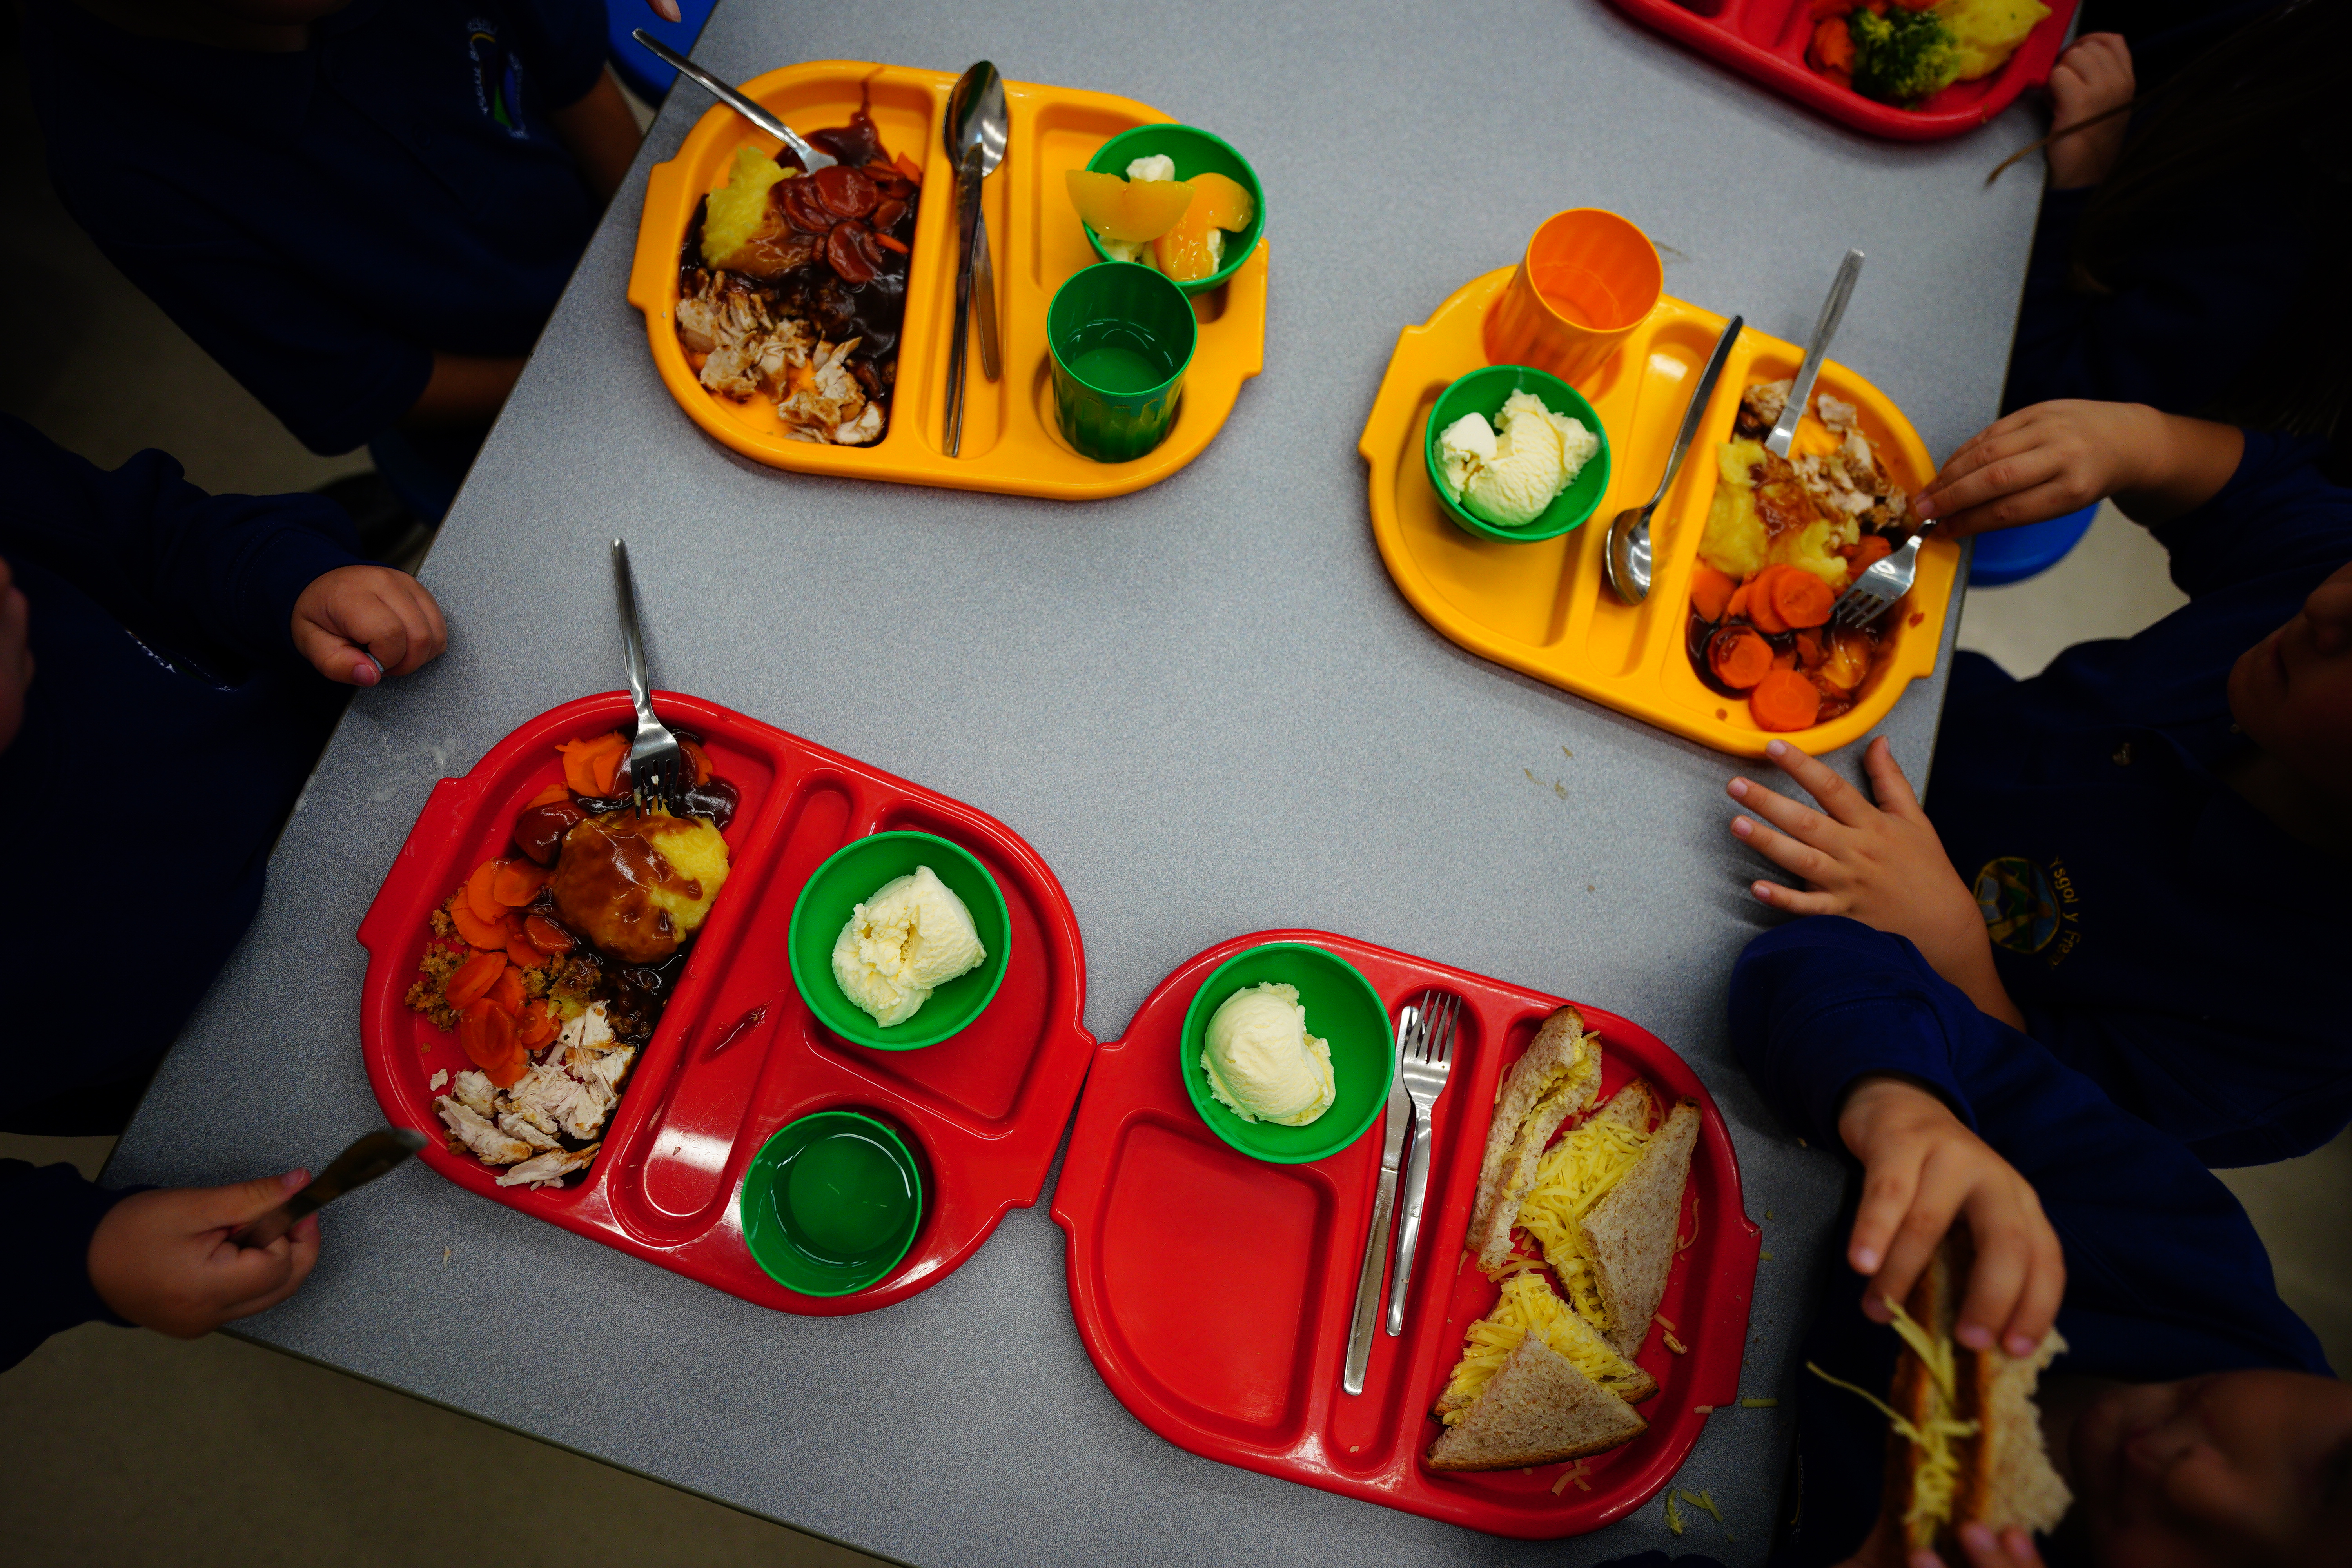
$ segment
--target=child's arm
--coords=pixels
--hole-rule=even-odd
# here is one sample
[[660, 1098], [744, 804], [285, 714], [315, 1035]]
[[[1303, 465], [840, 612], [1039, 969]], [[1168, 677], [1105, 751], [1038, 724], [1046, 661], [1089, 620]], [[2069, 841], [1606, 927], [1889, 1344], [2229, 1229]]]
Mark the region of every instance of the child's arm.
[[572, 104], [550, 112], [550, 121], [598, 200], [609, 203], [624, 181], [642, 139], [635, 116], [631, 112], [610, 67], [605, 68], [586, 95]]
[[430, 377], [421, 395], [398, 422], [404, 428], [423, 429], [486, 426], [495, 418], [519, 379], [527, 360], [520, 356], [499, 357], [470, 356], [436, 351], [432, 354]]
[[1807, 885], [1801, 891], [1764, 879], [1750, 885], [1755, 898], [1776, 909], [1801, 915], [1843, 915], [1910, 941], [1937, 973], [1960, 989], [1982, 1012], [2022, 1029], [2023, 1016], [1999, 977], [1984, 921], [1974, 896], [1961, 880], [1883, 737], [1868, 747], [1864, 761], [1878, 800], [1875, 805], [1831, 770], [1785, 742], [1773, 741], [1767, 752], [1780, 768], [1822, 805], [1816, 812], [1743, 777], [1730, 781], [1727, 793], [1764, 821], [1737, 816], [1730, 825], [1736, 837]]
[[1954, 538], [2054, 519], [2111, 496], [2126, 514], [2145, 524], [2160, 524], [2196, 510], [2219, 494], [2238, 468], [2245, 447], [2242, 433], [2232, 426], [2162, 413], [2147, 405], [2065, 400], [2034, 405], [1999, 420], [1958, 448], [1913, 504], [1920, 517], [1938, 520], [1938, 531]]

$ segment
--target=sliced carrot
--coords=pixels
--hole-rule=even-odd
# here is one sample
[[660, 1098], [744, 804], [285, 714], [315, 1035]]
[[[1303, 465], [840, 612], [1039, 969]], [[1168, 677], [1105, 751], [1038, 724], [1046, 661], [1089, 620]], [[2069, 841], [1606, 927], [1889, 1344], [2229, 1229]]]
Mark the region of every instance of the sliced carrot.
[[599, 795], [607, 798], [618, 792], [621, 770], [626, 759], [627, 746], [615, 736], [615, 742], [605, 758], [599, 763], [601, 786]]
[[1728, 574], [1701, 562], [1696, 568], [1691, 584], [1691, 603], [1694, 609], [1703, 619], [1712, 622], [1723, 620], [1728, 603], [1738, 587], [1737, 581]]
[[499, 971], [492, 985], [482, 999], [500, 1008], [511, 1017], [520, 1014], [526, 1000], [520, 971], [509, 964]]
[[520, 932], [509, 936], [505, 950], [506, 956], [512, 964], [523, 969], [534, 969], [544, 966], [550, 956]]
[[466, 902], [475, 914], [485, 921], [494, 922], [503, 918], [506, 907], [494, 895], [494, 882], [501, 861], [494, 859], [483, 862], [469, 877], [465, 886]]
[[501, 862], [492, 882], [493, 898], [505, 909], [520, 908], [532, 901], [551, 876], [550, 869], [525, 860], [509, 860]]
[[591, 763], [584, 741], [562, 743], [558, 748], [562, 756], [565, 783], [570, 794], [585, 796], [595, 795], [597, 780], [591, 767]]
[[1801, 629], [1795, 635], [1799, 667], [1811, 671], [1822, 663], [1825, 652], [1824, 642], [1817, 630]]
[[1778, 578], [1791, 568], [1776, 564], [1767, 566], [1749, 581], [1750, 594], [1747, 616], [1757, 628], [1769, 634], [1778, 635], [1792, 629], [1779, 613], [1773, 598], [1773, 590]]
[[1754, 687], [1770, 671], [1773, 650], [1769, 643], [1753, 630], [1743, 626], [1718, 631], [1708, 642], [1707, 654], [1710, 668], [1723, 685], [1738, 690]]
[[526, 810], [568, 800], [572, 793], [564, 784], [550, 784], [533, 797], [525, 806]]
[[1821, 626], [1828, 623], [1836, 597], [1825, 582], [1810, 571], [1790, 567], [1782, 569], [1773, 579], [1769, 595], [1775, 612], [1791, 629]]
[[888, 235], [878, 232], [872, 232], [869, 237], [875, 244], [884, 248], [901, 255], [910, 255], [910, 247], [901, 241]]
[[1750, 584], [1743, 582], [1733, 593], [1725, 606], [1724, 618], [1738, 618], [1746, 616], [1752, 595]]
[[1806, 53], [1807, 60], [1817, 69], [1850, 72], [1854, 59], [1854, 49], [1844, 16], [1826, 16], [1816, 23]]
[[559, 954], [571, 951], [575, 944], [572, 936], [558, 924], [543, 916], [533, 914], [525, 918], [523, 923], [524, 934], [529, 942], [546, 954]]
[[488, 994], [508, 966], [508, 957], [503, 952], [483, 952], [469, 959], [454, 972], [444, 989], [445, 999], [453, 1009], [462, 1010]]
[[694, 783], [698, 785], [708, 784], [712, 776], [712, 768], [707, 752], [699, 743], [690, 739], [682, 739], [680, 743], [687, 757], [692, 762], [695, 772]]
[[1774, 731], [1790, 731], [1807, 729], [1817, 721], [1822, 693], [1808, 678], [1791, 669], [1777, 669], [1766, 675], [1748, 695], [1752, 714], [1759, 728]]
[[1771, 665], [1773, 670], [1792, 670], [1798, 668], [1798, 655], [1795, 648], [1778, 649], [1774, 654]]
[[543, 1001], [527, 1007], [519, 1024], [518, 1043], [527, 1048], [535, 1048], [555, 1038], [561, 1030], [551, 1007]]
[[923, 174], [921, 165], [901, 151], [893, 157], [892, 163], [898, 173], [919, 186], [922, 182]]
[[503, 913], [499, 921], [486, 921], [475, 913], [462, 893], [451, 902], [449, 912], [460, 934], [468, 945], [478, 950], [502, 951], [506, 944], [506, 932]]
[[498, 1088], [509, 1088], [520, 1079], [525, 1069], [524, 1058], [518, 1044], [514, 1018], [488, 1001], [477, 1001], [461, 1011], [457, 1034], [461, 1048]]
[[573, 795], [595, 797], [610, 795], [619, 762], [626, 756], [627, 742], [616, 731], [595, 737], [561, 743], [558, 748], [564, 760], [565, 782]]
[[1858, 575], [1874, 563], [1891, 554], [1893, 546], [1882, 534], [1864, 534], [1855, 547], [1850, 558], [1853, 574]]

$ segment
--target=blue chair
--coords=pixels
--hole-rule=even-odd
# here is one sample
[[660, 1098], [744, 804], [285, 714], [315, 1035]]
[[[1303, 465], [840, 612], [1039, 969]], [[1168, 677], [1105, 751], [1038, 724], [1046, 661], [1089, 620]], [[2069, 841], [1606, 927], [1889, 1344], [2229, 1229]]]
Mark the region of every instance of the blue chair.
[[682, 19], [675, 24], [662, 20], [641, 0], [607, 0], [609, 57], [615, 72], [631, 91], [648, 103], [658, 105], [675, 79], [675, 69], [651, 54], [631, 37], [633, 30], [639, 27], [680, 53], [689, 53], [714, 7], [717, 0], [678, 0]]
[[2097, 502], [2077, 511], [2035, 524], [1977, 535], [1968, 584], [1975, 589], [1997, 586], [2029, 579], [2056, 564], [2076, 545], [2091, 525], [2097, 510]]

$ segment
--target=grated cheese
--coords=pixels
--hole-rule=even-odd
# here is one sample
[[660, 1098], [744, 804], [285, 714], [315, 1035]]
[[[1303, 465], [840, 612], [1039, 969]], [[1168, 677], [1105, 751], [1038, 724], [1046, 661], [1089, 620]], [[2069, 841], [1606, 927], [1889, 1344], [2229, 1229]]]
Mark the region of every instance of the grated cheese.
[[1570, 1304], [1596, 1331], [1606, 1331], [1609, 1326], [1591, 1257], [1582, 1236], [1581, 1223], [1593, 1207], [1634, 1167], [1652, 1135], [1614, 1121], [1590, 1121], [1572, 1131], [1543, 1154], [1535, 1182], [1521, 1205], [1517, 1223], [1537, 1240]]
[[1664, 1510], [1664, 1522], [1673, 1534], [1680, 1536], [1685, 1533], [1684, 1521], [1675, 1507], [1674, 1493], [1670, 1490], [1665, 1494]]
[[1894, 1315], [1894, 1327], [1918, 1356], [1929, 1377], [1928, 1408], [1922, 1423], [1916, 1426], [1875, 1395], [1807, 1362], [1807, 1369], [1824, 1381], [1860, 1396], [1885, 1414], [1896, 1432], [1914, 1447], [1912, 1500], [1903, 1518], [1907, 1542], [1918, 1542], [1931, 1538], [1937, 1527], [1948, 1522], [1957, 1491], [1960, 1459], [1950, 1448], [1953, 1438], [1976, 1436], [1980, 1423], [1953, 1418], [1956, 1384], [1955, 1354], [1950, 1341], [1932, 1336], [1889, 1298], [1886, 1302]]
[[1672, 1331], [1662, 1331], [1662, 1339], [1671, 1352], [1678, 1355], [1687, 1353], [1687, 1347], [1679, 1341]]
[[1446, 1401], [1459, 1405], [1440, 1416], [1445, 1425], [1455, 1425], [1531, 1329], [1540, 1332], [1545, 1342], [1603, 1388], [1639, 1382], [1642, 1373], [1567, 1309], [1540, 1273], [1522, 1272], [1507, 1279], [1495, 1310], [1468, 1326], [1464, 1353], [1447, 1382]]
[[1685, 1489], [1677, 1489], [1676, 1496], [1683, 1501], [1702, 1509], [1714, 1517], [1719, 1526], [1726, 1522], [1719, 1508], [1713, 1501], [1709, 1493], [1704, 1490], [1695, 1493]]

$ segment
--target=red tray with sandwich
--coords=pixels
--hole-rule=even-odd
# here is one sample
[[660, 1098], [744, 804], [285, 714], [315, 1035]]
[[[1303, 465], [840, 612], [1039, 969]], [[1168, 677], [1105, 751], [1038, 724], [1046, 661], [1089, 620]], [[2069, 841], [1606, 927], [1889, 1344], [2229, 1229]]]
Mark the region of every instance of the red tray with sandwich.
[[[1617, 8], [1739, 74], [1858, 130], [1890, 139], [1921, 141], [1945, 138], [1975, 129], [2003, 112], [2025, 89], [2044, 85], [2066, 38], [2077, 0], [2047, 0], [2047, 15], [2041, 16], [2002, 62], [1978, 79], [1955, 81], [1908, 107], [1865, 98], [1841, 73], [1818, 68], [1814, 36], [1823, 20], [1843, 16], [1856, 7], [1848, 0], [1616, 0]], [[1944, 0], [1935, 9], [1959, 5], [1972, 14], [1997, 6], [2012, 15], [2020, 0]]]
[[[1500, 1087], [1565, 1004], [1557, 998], [1328, 932], [1277, 931], [1231, 940], [1186, 962], [1149, 997], [1122, 1039], [1099, 1047], [1053, 1199], [1053, 1217], [1066, 1230], [1069, 1292], [1079, 1333], [1110, 1389], [1144, 1423], [1179, 1447], [1223, 1462], [1499, 1535], [1541, 1540], [1583, 1532], [1624, 1517], [1668, 1482], [1696, 1440], [1711, 1407], [1735, 1404], [1761, 1233], [1747, 1219], [1727, 1128], [1696, 1074], [1656, 1037], [1614, 1015], [1579, 1006], [1585, 1042], [1564, 1018], [1517, 1079], [1586, 1097], [1560, 1131], [1504, 1112], [1512, 1135], [1560, 1158], [1556, 1180], [1537, 1180], [1526, 1203], [1592, 1203], [1572, 1145], [1619, 1135], [1594, 1128], [1653, 1087], [1663, 1116], [1612, 1179], [1628, 1193], [1640, 1159], [1688, 1156], [1678, 1208], [1668, 1196], [1646, 1256], [1669, 1247], [1663, 1293], [1630, 1356], [1573, 1348], [1601, 1342], [1561, 1300], [1517, 1228], [1498, 1287], [1465, 1250]], [[1426, 990], [1460, 1000], [1451, 1079], [1436, 1104], [1428, 1202], [1401, 1337], [1375, 1331], [1362, 1394], [1342, 1392], [1343, 1360], [1383, 1146], [1380, 1121], [1339, 1153], [1308, 1164], [1265, 1163], [1227, 1146], [1193, 1109], [1178, 1059], [1192, 995], [1228, 957], [1270, 941], [1315, 944], [1355, 965], [1386, 1005], [1391, 1020]], [[1609, 1424], [1595, 1452], [1532, 1466], [1518, 1464], [1513, 1441], [1557, 1442], [1566, 1410], [1535, 1411], [1533, 1437], [1516, 1436], [1513, 1413], [1532, 1390], [1560, 1388]], [[1493, 1367], [1456, 1386], [1474, 1322]], [[1448, 1458], [1500, 1468], [1441, 1470], [1425, 1458], [1443, 1436]], [[1531, 1071], [1561, 1059], [1573, 1045], [1580, 1080]], [[1546, 1314], [1539, 1352], [1522, 1325]], [[1462, 1425], [1449, 1427], [1431, 1413], [1444, 1400]], [[1507, 1290], [1530, 1310], [1508, 1319]]]
[[[766, 1307], [804, 1314], [842, 1314], [887, 1306], [938, 1282], [982, 1245], [1008, 1208], [1035, 1201], [1096, 1046], [1081, 1025], [1085, 963], [1078, 925], [1057, 879], [1023, 838], [983, 813], [748, 717], [689, 696], [658, 692], [653, 703], [667, 725], [696, 739], [699, 773], [734, 795], [721, 829], [728, 868], [684, 948], [659, 963], [604, 965], [605, 1037], [572, 1046], [577, 1016], [549, 1040], [572, 954], [530, 966], [536, 939], [561, 944], [564, 931], [532, 922], [531, 812], [578, 810], [577, 769], [602, 767], [611, 793], [610, 736], [633, 732], [633, 710], [625, 693], [587, 697], [532, 719], [496, 745], [467, 774], [437, 784], [357, 933], [371, 955], [362, 994], [362, 1044], [373, 1087], [391, 1121], [427, 1134], [422, 1160], [468, 1190]], [[1005, 974], [985, 1009], [962, 1031], [926, 1049], [881, 1051], [852, 1045], [815, 1021], [792, 979], [785, 942], [794, 900], [812, 872], [845, 842], [899, 828], [947, 838], [977, 857], [1002, 889], [1008, 913]], [[803, 1296], [771, 1279], [746, 1249], [736, 1201], [745, 1168], [767, 1137], [790, 1121], [831, 1108], [874, 1115], [903, 1135], [923, 1176], [923, 1210], [907, 1256], [874, 1285], [848, 1296]], [[436, 1110], [501, 1049], [529, 1052], [506, 1075], [562, 1083], [554, 1126], [524, 1127], [508, 1097], [495, 1121]], [[517, 945], [489, 992], [471, 997], [467, 964], [487, 969], [499, 936]], [[528, 1137], [527, 1159], [497, 1165], [457, 1135], [458, 1124], [485, 1147]], [[404, 1000], [421, 984], [420, 999], [452, 1005], [466, 1037]], [[555, 1079], [556, 1057], [610, 1065], [601, 1089], [593, 1068]], [[659, 1003], [641, 1046], [625, 1043], [647, 999]], [[500, 986], [520, 994], [489, 1045]], [[510, 906], [504, 922], [484, 921], [501, 894]], [[498, 891], [477, 905], [476, 876]]]

